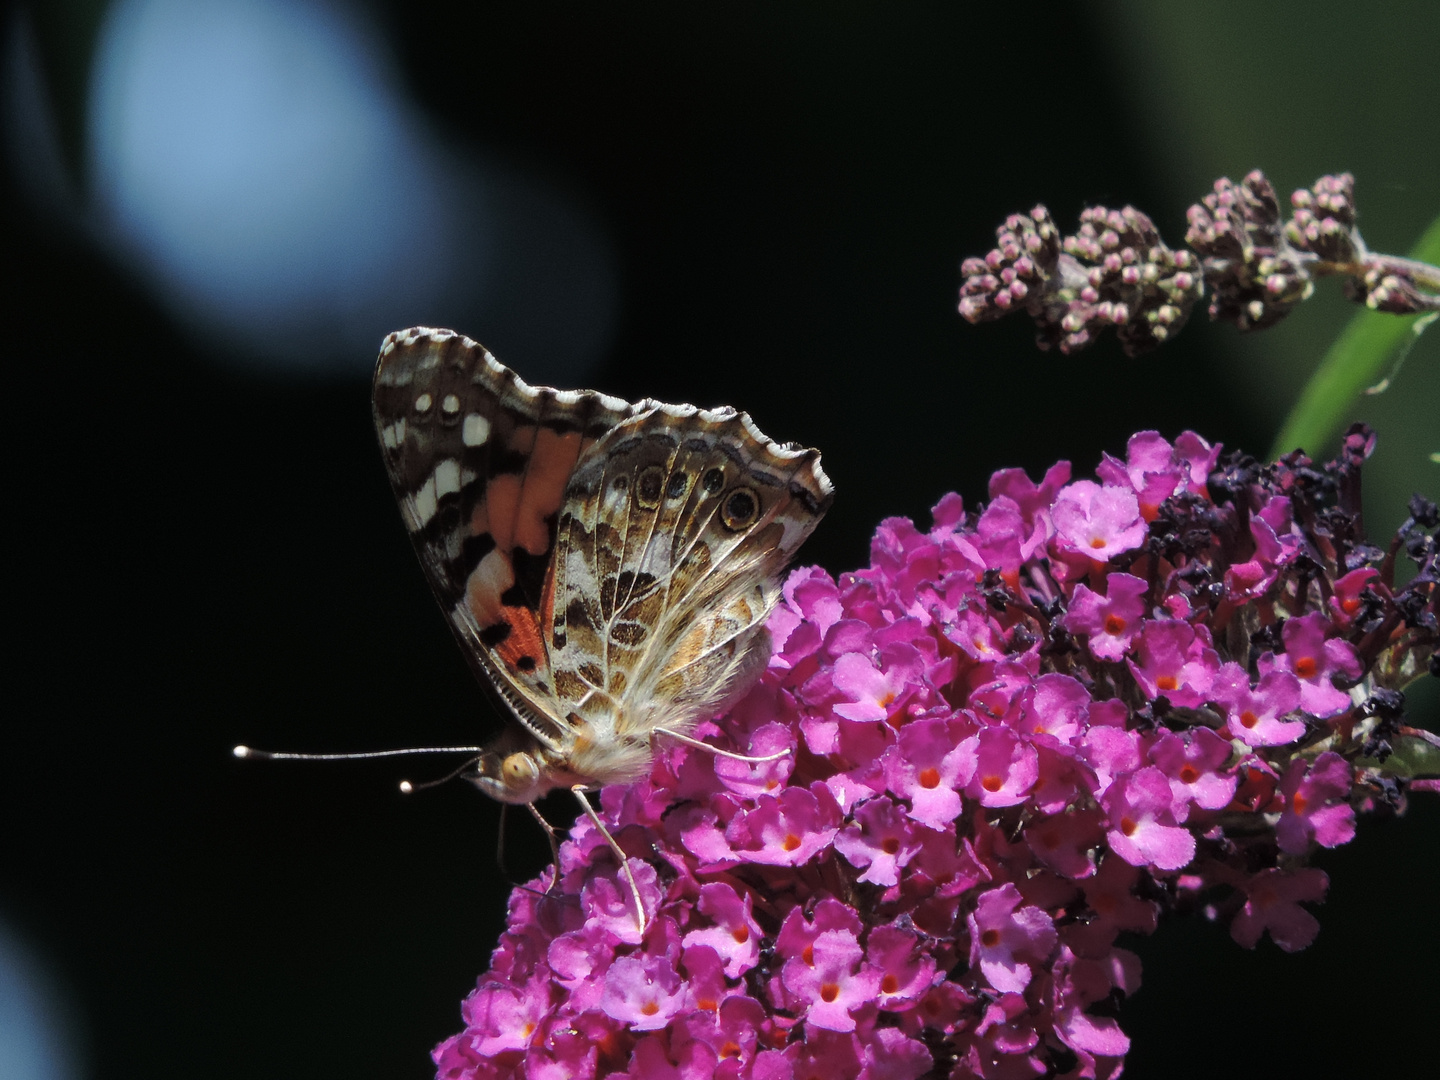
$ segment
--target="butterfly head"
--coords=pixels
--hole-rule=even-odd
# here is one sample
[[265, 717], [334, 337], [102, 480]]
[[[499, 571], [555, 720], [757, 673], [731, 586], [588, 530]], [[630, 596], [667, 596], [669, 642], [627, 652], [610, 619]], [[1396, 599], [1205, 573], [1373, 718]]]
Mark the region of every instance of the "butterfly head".
[[523, 750], [508, 752], [492, 750], [483, 754], [476, 760], [473, 773], [468, 774], [468, 778], [487, 795], [499, 802], [518, 805], [534, 802], [555, 786], [553, 782], [547, 782], [546, 772], [533, 753]]

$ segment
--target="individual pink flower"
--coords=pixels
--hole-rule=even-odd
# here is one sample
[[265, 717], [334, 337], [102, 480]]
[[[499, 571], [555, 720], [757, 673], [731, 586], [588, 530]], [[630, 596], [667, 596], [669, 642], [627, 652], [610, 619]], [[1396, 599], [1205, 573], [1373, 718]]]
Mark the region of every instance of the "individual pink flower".
[[900, 652], [901, 646], [892, 654], [882, 671], [869, 656], [848, 652], [836, 660], [834, 668], [834, 688], [847, 699], [832, 706], [835, 714], [851, 721], [885, 720], [919, 686], [923, 668], [919, 654], [911, 647]]
[[1230, 931], [1235, 941], [1247, 948], [1254, 948], [1262, 934], [1267, 931], [1278, 946], [1288, 953], [1308, 947], [1318, 933], [1319, 922], [1298, 904], [1324, 900], [1328, 887], [1328, 879], [1323, 871], [1312, 867], [1301, 867], [1290, 871], [1270, 868], [1261, 871], [1242, 885], [1247, 898], [1243, 909], [1232, 921]]
[[1106, 949], [1119, 931], [1150, 933], [1157, 925], [1157, 904], [1133, 895], [1142, 870], [1113, 855], [1107, 855], [1096, 874], [1079, 885], [1094, 916], [1086, 926], [1090, 941], [1104, 940]]
[[1268, 652], [1260, 658], [1259, 667], [1262, 674], [1275, 670], [1290, 671], [1300, 680], [1301, 707], [1306, 713], [1322, 718], [1345, 711], [1353, 704], [1349, 694], [1333, 685], [1335, 676], [1347, 681], [1359, 677], [1362, 667], [1354, 646], [1337, 638], [1327, 638], [1328, 620], [1323, 614], [1316, 612], [1286, 620], [1281, 629], [1285, 652], [1278, 656]]
[[1063, 623], [1069, 633], [1088, 635], [1088, 647], [1093, 654], [1103, 660], [1119, 661], [1130, 648], [1135, 636], [1140, 630], [1145, 609], [1144, 597], [1150, 588], [1146, 582], [1130, 574], [1112, 573], [1106, 577], [1106, 594], [1102, 595], [1081, 584], [1077, 585]]
[[1141, 546], [1147, 531], [1133, 490], [1116, 486], [1103, 486], [1083, 479], [1070, 484], [1058, 494], [1051, 513], [1058, 535], [1071, 549], [1102, 562]]
[[1295, 758], [1281, 779], [1280, 790], [1287, 800], [1285, 810], [1276, 826], [1276, 834], [1281, 850], [1291, 854], [1304, 854], [1312, 840], [1323, 847], [1334, 847], [1352, 840], [1355, 829], [1355, 813], [1349, 802], [1354, 768], [1336, 753], [1326, 751], [1309, 764], [1302, 758]]
[[733, 980], [755, 967], [759, 954], [759, 945], [763, 932], [752, 915], [752, 898], [748, 893], [742, 898], [730, 884], [719, 880], [701, 885], [697, 907], [714, 925], [691, 931], [682, 939], [686, 950], [702, 945], [711, 947], [724, 961], [725, 976]]
[[1180, 485], [1185, 475], [1176, 459], [1171, 445], [1156, 432], [1150, 431], [1133, 435], [1127, 446], [1127, 459], [1123, 464], [1107, 453], [1095, 472], [1107, 486], [1130, 486], [1134, 491], [1142, 518], [1147, 522], [1155, 520], [1160, 506]]
[[910, 818], [933, 829], [940, 829], [958, 816], [962, 803], [957, 786], [966, 781], [961, 779], [962, 771], [974, 767], [969, 752], [959, 746], [964, 740], [967, 726], [958, 720], [941, 717], [930, 717], [914, 721], [901, 730], [896, 746], [885, 757], [886, 775], [890, 790], [908, 801]]
[[896, 1028], [877, 1028], [866, 1042], [863, 1056], [864, 1066], [856, 1080], [917, 1080], [933, 1072], [935, 1059], [930, 1049], [920, 1040], [913, 1038]]
[[1232, 662], [1222, 666], [1211, 687], [1212, 700], [1224, 707], [1227, 720], [1226, 729], [1231, 736], [1251, 746], [1281, 746], [1298, 740], [1306, 730], [1304, 720], [1291, 718], [1299, 708], [1301, 697], [1299, 680], [1290, 672], [1271, 670], [1252, 689], [1248, 675], [1240, 665]]
[[1230, 802], [1238, 783], [1237, 775], [1227, 767], [1232, 755], [1231, 744], [1207, 728], [1196, 726], [1183, 734], [1164, 732], [1150, 746], [1149, 759], [1170, 780], [1177, 818], [1184, 821], [1192, 803], [1206, 810], [1220, 810]]
[[514, 987], [500, 983], [481, 984], [474, 996], [467, 1002], [466, 1017], [467, 1025], [485, 1032], [474, 1042], [474, 1049], [481, 1055], [489, 1056], [508, 1050], [522, 1050], [528, 1047], [549, 1011], [550, 1005], [549, 996], [540, 985]]
[[852, 823], [841, 830], [834, 838], [835, 848], [854, 866], [864, 870], [857, 880], [887, 887], [897, 884], [901, 871], [919, 849], [920, 841], [916, 831], [899, 807], [889, 798], [881, 796], [866, 801], [854, 813]]
[[965, 781], [964, 793], [984, 806], [1010, 806], [1025, 801], [1038, 779], [1038, 758], [1036, 749], [1006, 727], [988, 727], [961, 743], [962, 761], [962, 777]]
[[1054, 966], [1050, 991], [1054, 1013], [1054, 1030], [1061, 1041], [1084, 1060], [1090, 1061], [1092, 1076], [1100, 1072], [1093, 1066], [1096, 1058], [1121, 1059], [1129, 1049], [1130, 1041], [1112, 1018], [1093, 1015], [1085, 1010], [1092, 1004], [1105, 999], [1116, 988], [1128, 994], [1138, 987], [1138, 959], [1130, 955], [1128, 964], [1121, 949], [1110, 963], [1078, 956], [1062, 945]]
[[1048, 956], [1056, 941], [1055, 927], [1049, 916], [1035, 906], [1022, 906], [1022, 896], [1013, 884], [1007, 883], [979, 895], [975, 910], [966, 917], [970, 935], [970, 963], [978, 966], [990, 985], [1001, 992], [1022, 992], [1032, 979], [1031, 961], [1040, 962]]
[[863, 950], [853, 933], [842, 929], [819, 932], [805, 954], [787, 960], [782, 971], [782, 979], [785, 987], [804, 1014], [807, 1023], [830, 1031], [847, 1032], [856, 1029], [853, 1011], [875, 1001], [880, 979], [878, 973], [863, 964]]
[[1109, 815], [1111, 827], [1107, 835], [1111, 849], [1127, 862], [1137, 866], [1152, 865], [1161, 870], [1177, 870], [1187, 865], [1195, 855], [1196, 841], [1189, 831], [1177, 825], [1173, 809], [1173, 795], [1168, 779], [1161, 770], [1151, 766], [1113, 782], [1101, 800]]
[[1095, 869], [1090, 853], [1104, 836], [1103, 817], [1097, 809], [1085, 809], [1043, 817], [1029, 824], [1025, 831], [1027, 841], [1035, 856], [1041, 863], [1067, 878], [1074, 880], [1089, 877]]
[[1336, 625], [1343, 628], [1350, 626], [1354, 618], [1364, 610], [1366, 590], [1383, 589], [1384, 585], [1379, 583], [1379, 573], [1374, 567], [1361, 567], [1335, 580], [1329, 603], [1330, 615]]
[[685, 989], [672, 963], [662, 956], [642, 955], [617, 958], [605, 971], [603, 992], [598, 1004], [605, 1014], [635, 1030], [642, 1031], [663, 1028], [684, 1005]]
[[1174, 706], [1197, 707], [1205, 701], [1220, 665], [1218, 658], [1203, 627], [1198, 629], [1183, 621], [1155, 619], [1146, 621], [1136, 642], [1136, 657], [1126, 662], [1148, 698], [1154, 699], [1163, 696]]
[[811, 789], [787, 787], [777, 796], [763, 795], [757, 798], [753, 809], [743, 811], [735, 817], [725, 831], [732, 851], [754, 862], [775, 865], [799, 865], [808, 861], [831, 843], [839, 827], [839, 809], [826, 786], [817, 782]]
[[884, 925], [871, 930], [866, 945], [867, 962], [879, 978], [876, 1000], [880, 1008], [887, 1011], [907, 1011], [914, 1007], [937, 978], [937, 969], [934, 959], [925, 952], [922, 939], [914, 932], [892, 925]]

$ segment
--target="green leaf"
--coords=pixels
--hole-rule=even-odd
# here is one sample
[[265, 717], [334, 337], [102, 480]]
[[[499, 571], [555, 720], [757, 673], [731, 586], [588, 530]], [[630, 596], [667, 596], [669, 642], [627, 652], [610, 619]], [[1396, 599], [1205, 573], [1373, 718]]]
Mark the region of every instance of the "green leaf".
[[1398, 735], [1392, 739], [1393, 752], [1379, 769], [1387, 775], [1405, 778], [1426, 777], [1440, 777], [1440, 748], [1427, 740], [1412, 736]]
[[[1398, 352], [1413, 341], [1412, 326], [1421, 316], [1400, 316], [1367, 310], [1360, 311], [1335, 341], [1308, 382], [1271, 449], [1272, 460], [1300, 447], [1313, 457], [1322, 453], [1340, 430], [1350, 406], [1364, 389], [1383, 380]], [[1409, 257], [1429, 264], [1440, 264], [1440, 217], [1435, 218]]]

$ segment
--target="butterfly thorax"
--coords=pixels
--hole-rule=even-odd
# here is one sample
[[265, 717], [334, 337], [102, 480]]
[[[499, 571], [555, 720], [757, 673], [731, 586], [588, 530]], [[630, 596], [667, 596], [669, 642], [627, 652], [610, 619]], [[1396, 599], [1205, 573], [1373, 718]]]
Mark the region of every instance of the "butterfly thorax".
[[472, 779], [481, 790], [499, 801], [515, 804], [531, 803], [556, 788], [596, 788], [633, 782], [643, 777], [654, 759], [649, 736], [623, 722], [617, 703], [607, 699], [601, 702], [587, 702], [589, 719], [575, 712], [570, 713], [562, 735], [553, 745], [523, 736], [513, 727], [479, 758]]

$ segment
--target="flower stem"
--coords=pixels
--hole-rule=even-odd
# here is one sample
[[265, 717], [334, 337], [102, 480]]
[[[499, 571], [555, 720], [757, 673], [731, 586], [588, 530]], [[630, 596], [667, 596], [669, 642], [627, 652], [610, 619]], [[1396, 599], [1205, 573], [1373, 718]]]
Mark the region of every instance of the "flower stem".
[[[1405, 344], [1415, 320], [1423, 316], [1397, 316], [1369, 310], [1358, 312], [1328, 351], [1284, 423], [1271, 451], [1274, 458], [1300, 447], [1313, 457], [1322, 454], [1341, 428], [1351, 403], [1366, 387], [1380, 380], [1388, 369], [1392, 355]], [[1435, 218], [1409, 257], [1433, 272], [1433, 265], [1440, 262], [1440, 217]]]

